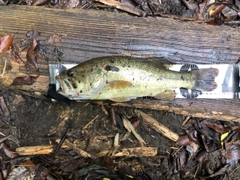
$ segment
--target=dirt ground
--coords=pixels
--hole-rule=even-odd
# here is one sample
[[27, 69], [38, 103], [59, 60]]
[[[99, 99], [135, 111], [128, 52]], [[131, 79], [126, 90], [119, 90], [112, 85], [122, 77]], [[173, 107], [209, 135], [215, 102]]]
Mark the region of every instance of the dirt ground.
[[[59, 102], [53, 102], [50, 100], [37, 99], [24, 95], [20, 92], [14, 92], [7, 90], [1, 90], [0, 94], [4, 99], [10, 113], [9, 117], [2, 114], [1, 129], [1, 135], [12, 135], [5, 143], [2, 154], [2, 162], [5, 166], [2, 167], [2, 173], [8, 171], [10, 179], [14, 179], [13, 164], [17, 167], [18, 163], [22, 164], [25, 160], [17, 156], [9, 163], [8, 158], [3, 152], [7, 152], [5, 148], [10, 147], [12, 150], [18, 147], [44, 145], [54, 144], [57, 147], [56, 140], [63, 138], [76, 145], [78, 143], [78, 147], [92, 156], [90, 157], [85, 157], [74, 148], [59, 148], [55, 155], [51, 154], [43, 155], [32, 155], [31, 160], [36, 165], [35, 170], [35, 175], [39, 173], [42, 174], [38, 178], [43, 179], [45, 177], [56, 179], [101, 179], [105, 178], [110, 179], [237, 179], [240, 172], [238, 160], [235, 159], [227, 162], [221, 153], [220, 136], [219, 134], [208, 128], [208, 131], [198, 129], [198, 136], [212, 139], [207, 141], [208, 147], [212, 149], [207, 152], [204, 149], [202, 142], [198, 142], [200, 146], [195, 153], [188, 149], [190, 146], [181, 147], [176, 145], [176, 143], [154, 130], [139, 117], [135, 118], [135, 123], [137, 120], [136, 132], [143, 138], [146, 143], [144, 146], [135, 138], [133, 134], [129, 134], [127, 139], [121, 141], [115, 153], [122, 152], [124, 148], [134, 148], [153, 147], [157, 149], [156, 154], [148, 155], [144, 150], [136, 151], [134, 156], [130, 151], [126, 154], [108, 156], [113, 148], [114, 138], [118, 132], [121, 138], [126, 135], [127, 131], [122, 124], [123, 118], [134, 119], [137, 115], [133, 108], [123, 107], [115, 107], [113, 111], [117, 112], [116, 119], [117, 124], [115, 126], [110, 116], [111, 102], [73, 102], [69, 105]], [[142, 111], [148, 114], [180, 136], [186, 134], [186, 129], [193, 129], [191, 122], [186, 126], [182, 125], [186, 117], [172, 113], [142, 109]], [[229, 127], [238, 124], [230, 123], [221, 123], [225, 126]], [[101, 152], [105, 152], [105, 156], [97, 155]], [[19, 178], [21, 173], [17, 171], [17, 176]], [[220, 124], [213, 120], [212, 120], [213, 123]], [[210, 147], [211, 142], [215, 145]], [[207, 134], [210, 133], [211, 138]]]

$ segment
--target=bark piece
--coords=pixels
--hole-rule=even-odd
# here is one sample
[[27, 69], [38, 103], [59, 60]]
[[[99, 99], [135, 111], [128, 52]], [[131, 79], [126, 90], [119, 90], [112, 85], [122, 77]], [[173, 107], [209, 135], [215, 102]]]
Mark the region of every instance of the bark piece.
[[168, 128], [162, 124], [160, 123], [152, 117], [143, 112], [139, 110], [135, 110], [136, 113], [138, 114], [143, 118], [144, 122], [145, 123], [151, 127], [151, 128], [160, 133], [171, 140], [176, 142], [179, 138], [178, 134], [175, 133]]

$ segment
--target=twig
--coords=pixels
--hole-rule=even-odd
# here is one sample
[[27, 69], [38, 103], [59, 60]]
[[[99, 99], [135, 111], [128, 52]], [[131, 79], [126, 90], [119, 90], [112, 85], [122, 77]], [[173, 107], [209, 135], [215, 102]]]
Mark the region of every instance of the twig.
[[11, 137], [13, 136], [11, 135], [10, 135], [0, 138], [0, 143], [1, 143], [10, 138]]
[[172, 156], [175, 156], [183, 147], [184, 146], [180, 146], [173, 154], [172, 152]]
[[97, 116], [96, 116], [89, 122], [82, 128], [82, 130], [86, 129], [89, 125], [93, 123], [99, 116], [98, 114]]
[[139, 110], [135, 110], [136, 113], [141, 116], [145, 123], [147, 123], [151, 128], [160, 133], [166, 137], [176, 142], [179, 138], [178, 134], [175, 133], [165, 126], [150, 116]]
[[188, 115], [182, 123], [182, 125], [185, 125], [191, 117], [189, 116]]
[[85, 158], [97, 159], [96, 158], [94, 155], [90, 154], [83, 150], [79, 147], [73, 143], [72, 143], [66, 139], [64, 143], [70, 148], [72, 148], [76, 153]]
[[3, 97], [0, 97], [0, 109], [2, 110], [4, 117], [8, 117], [10, 114], [10, 113], [6, 105], [5, 101]]
[[61, 139], [57, 146], [54, 148], [53, 152], [53, 156], [57, 155], [56, 154], [60, 149], [66, 138], [66, 136], [70, 129], [70, 127], [68, 127], [65, 131], [61, 138]]
[[135, 130], [131, 123], [127, 119], [123, 118], [123, 122], [124, 126], [128, 131], [128, 132], [132, 132], [133, 134], [138, 140], [141, 144], [142, 145], [146, 145], [146, 143], [142, 138]]
[[229, 176], [235, 172], [236, 170], [240, 168], [240, 165], [239, 165], [229, 173]]
[[114, 154], [114, 157], [120, 157], [124, 156], [131, 157], [141, 157], [156, 156], [158, 151], [158, 147], [136, 147], [132, 148], [123, 148], [120, 153]]

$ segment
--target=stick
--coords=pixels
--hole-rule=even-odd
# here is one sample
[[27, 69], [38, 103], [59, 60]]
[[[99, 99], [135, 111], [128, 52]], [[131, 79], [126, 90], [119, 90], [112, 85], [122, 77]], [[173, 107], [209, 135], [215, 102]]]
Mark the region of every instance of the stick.
[[136, 113], [142, 117], [145, 123], [151, 127], [151, 128], [160, 133], [171, 140], [176, 142], [177, 141], [179, 137], [178, 134], [175, 133], [165, 126], [150, 116], [139, 110], [135, 110]]

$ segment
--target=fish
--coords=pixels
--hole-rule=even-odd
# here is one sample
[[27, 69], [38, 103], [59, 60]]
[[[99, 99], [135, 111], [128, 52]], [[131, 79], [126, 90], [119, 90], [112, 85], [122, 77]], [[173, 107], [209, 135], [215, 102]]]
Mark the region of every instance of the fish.
[[213, 91], [217, 86], [215, 79], [218, 74], [218, 69], [214, 68], [208, 68], [185, 72], [172, 71], [166, 68], [164, 64], [139, 58], [115, 56], [113, 57], [106, 57], [94, 58], [84, 62], [70, 69], [64, 71], [59, 75], [56, 78], [60, 85], [59, 93], [71, 99], [84, 100], [111, 100], [117, 102], [122, 102], [141, 97], [152, 97], [163, 100], [170, 100], [174, 98], [176, 94], [174, 89], [179, 88], [195, 89], [201, 91]]

